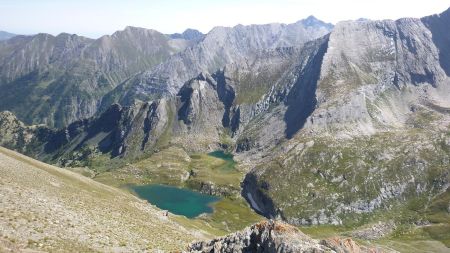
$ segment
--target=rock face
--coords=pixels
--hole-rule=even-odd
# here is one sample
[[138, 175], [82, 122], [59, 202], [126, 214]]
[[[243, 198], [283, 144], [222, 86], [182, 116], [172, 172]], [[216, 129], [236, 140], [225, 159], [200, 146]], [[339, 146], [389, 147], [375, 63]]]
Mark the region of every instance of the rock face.
[[233, 102], [234, 96], [234, 91], [230, 86], [226, 87], [226, 83], [220, 81], [220, 77], [217, 75], [212, 76], [207, 73], [202, 73], [196, 78], [191, 80], [184, 85], [177, 94], [180, 102], [180, 105], [178, 111], [178, 119], [182, 121], [187, 128], [189, 132], [200, 134], [208, 132], [207, 128], [213, 128], [213, 131], [222, 125], [221, 122], [224, 116], [225, 108], [230, 106], [227, 97]]
[[345, 252], [349, 253], [354, 252], [382, 252], [375, 249], [369, 249], [358, 245], [350, 239], [334, 238], [322, 241], [314, 240], [304, 234], [296, 228], [285, 223], [269, 220], [251, 226], [242, 231], [220, 238], [205, 242], [197, 242], [189, 245], [188, 252], [252, 252], [271, 253], [276, 252], [280, 253], [309, 252]]
[[[21, 151], [47, 161], [57, 161], [64, 165], [69, 165], [76, 160], [84, 160], [96, 153], [108, 153], [113, 157], [121, 155], [132, 155], [138, 152], [143, 153], [147, 145], [154, 144], [166, 125], [167, 121], [165, 99], [154, 102], [137, 104], [136, 106], [123, 108], [117, 104], [112, 106], [98, 117], [86, 120], [77, 121], [64, 128], [55, 130], [44, 126], [26, 126], [15, 117], [12, 113], [4, 112], [0, 115], [0, 123], [2, 127], [2, 145]], [[148, 135], [151, 130], [152, 136]]]
[[0, 145], [4, 147], [16, 150], [22, 153], [31, 155], [35, 157], [43, 158], [46, 153], [42, 149], [42, 144], [48, 142], [55, 133], [55, 131], [46, 127], [42, 125], [28, 126], [19, 120], [17, 118], [14, 114], [8, 111], [3, 111], [5, 112], [0, 112]]

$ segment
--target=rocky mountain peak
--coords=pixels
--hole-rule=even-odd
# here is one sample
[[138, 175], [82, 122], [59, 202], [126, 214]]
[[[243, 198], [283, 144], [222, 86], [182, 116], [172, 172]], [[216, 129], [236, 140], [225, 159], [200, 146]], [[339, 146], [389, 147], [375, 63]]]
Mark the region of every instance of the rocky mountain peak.
[[117, 31], [110, 36], [114, 36], [121, 37], [119, 36], [129, 35], [148, 34], [161, 34], [161, 33], [155, 30], [146, 28], [130, 26], [126, 26], [124, 30], [118, 31]]
[[184, 39], [189, 40], [196, 40], [200, 39], [204, 37], [204, 34], [199, 31], [195, 29], [193, 29], [187, 28], [182, 34]]
[[197, 41], [202, 39], [205, 35], [199, 31], [195, 29], [187, 28], [182, 34], [178, 33], [171, 34], [168, 36], [172, 39], [182, 39], [192, 41]]
[[315, 16], [311, 15], [304, 19], [299, 21], [299, 23], [300, 23], [307, 27], [325, 27], [328, 29], [333, 29], [334, 25], [330, 23], [327, 23], [323, 21], [316, 18]]

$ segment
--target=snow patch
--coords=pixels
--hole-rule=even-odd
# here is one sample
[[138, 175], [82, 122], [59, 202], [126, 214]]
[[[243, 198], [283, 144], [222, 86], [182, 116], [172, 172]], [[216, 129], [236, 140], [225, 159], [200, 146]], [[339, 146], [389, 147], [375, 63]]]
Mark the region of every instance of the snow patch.
[[253, 198], [251, 194], [252, 193], [247, 193], [247, 196], [249, 200], [252, 207], [253, 208], [258, 211], [261, 212], [262, 212], [262, 211], [256, 203]]

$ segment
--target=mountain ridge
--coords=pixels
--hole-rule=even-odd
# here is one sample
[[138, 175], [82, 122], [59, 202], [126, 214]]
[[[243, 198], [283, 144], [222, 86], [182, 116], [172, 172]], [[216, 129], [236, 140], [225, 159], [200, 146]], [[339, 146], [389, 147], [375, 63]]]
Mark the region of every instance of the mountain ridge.
[[[91, 116], [96, 113], [99, 101], [105, 94], [119, 83], [134, 74], [156, 64], [175, 52], [183, 48], [182, 44], [170, 44], [166, 36], [158, 32], [140, 29], [129, 29], [115, 33], [113, 36], [104, 36], [97, 40], [89, 39], [75, 35], [63, 34], [56, 36], [45, 34], [40, 34], [33, 36], [19, 36], [7, 41], [0, 43], [0, 72], [2, 73], [0, 86], [10, 95], [19, 95], [25, 105], [19, 105], [14, 102], [14, 97], [2, 100], [1, 109], [11, 110], [28, 123], [45, 123], [51, 126], [61, 126], [78, 119]], [[40, 105], [34, 107], [32, 111], [27, 110], [29, 105]], [[34, 51], [35, 47], [42, 47], [42, 51]], [[25, 50], [26, 58], [22, 57], [21, 50]], [[22, 90], [17, 90], [19, 86], [23, 86]], [[30, 59], [25, 65], [25, 59]], [[42, 100], [49, 97], [53, 99]]]
[[[118, 95], [123, 88], [116, 89], [122, 82], [129, 83], [139, 83], [139, 78], [132, 78], [135, 74], [153, 68], [173, 55], [195, 46], [203, 40], [203, 35], [193, 40], [179, 39], [172, 39], [154, 30], [129, 26], [110, 35], [106, 35], [94, 40], [72, 34], [62, 33], [56, 36], [48, 34], [40, 34], [32, 36], [19, 36], [14, 39], [0, 43], [0, 86], [10, 94], [17, 94], [16, 86], [24, 86], [25, 90], [21, 93], [38, 94], [40, 98], [30, 95], [19, 95], [26, 106], [15, 104], [13, 97], [4, 100], [0, 105], [1, 110], [9, 110], [14, 112], [17, 116], [28, 124], [43, 123], [52, 126], [61, 127], [76, 120], [92, 116], [104, 110], [114, 102], [129, 101], [133, 98], [120, 98], [123, 94]], [[192, 71], [180, 82], [184, 82], [197, 75], [196, 71]], [[25, 60], [18, 52], [25, 49], [25, 56], [31, 60], [25, 64]], [[220, 64], [211, 68], [212, 73], [224, 66]], [[45, 48], [40, 54], [36, 53], [35, 47]], [[62, 97], [56, 100], [41, 100], [50, 97]], [[44, 117], [45, 111], [50, 110], [50, 115]], [[35, 107], [32, 111], [26, 110], [28, 106]], [[154, 91], [156, 95], [159, 88], [155, 87]], [[160, 91], [165, 92], [167, 87]]]
[[125, 87], [118, 87], [119, 91], [113, 92], [110, 96], [115, 96], [126, 88], [128, 93], [115, 101], [124, 104], [130, 104], [135, 99], [144, 100], [149, 99], [145, 93], [153, 94], [164, 93], [175, 94], [184, 82], [204, 71], [212, 73], [228, 64], [237, 63], [241, 61], [246, 61], [247, 55], [254, 53], [259, 50], [270, 49], [274, 49], [278, 47], [300, 46], [304, 43], [314, 38], [317, 38], [329, 32], [328, 28], [324, 27], [317, 29], [304, 27], [302, 23], [297, 22], [292, 24], [278, 24], [278, 23], [259, 25], [251, 25], [247, 26], [239, 25], [232, 27], [215, 27], [208, 33], [200, 43], [181, 52], [173, 56], [153, 69], [135, 77], [121, 85]]

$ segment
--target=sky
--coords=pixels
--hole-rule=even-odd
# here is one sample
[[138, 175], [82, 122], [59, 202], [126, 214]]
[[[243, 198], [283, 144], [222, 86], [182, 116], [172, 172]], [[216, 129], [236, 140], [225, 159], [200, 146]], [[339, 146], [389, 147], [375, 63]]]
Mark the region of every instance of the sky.
[[443, 12], [450, 7], [450, 0], [302, 0], [0, 0], [0, 30], [6, 31], [18, 34], [34, 34], [42, 32], [56, 35], [62, 32], [73, 33], [93, 38], [112, 33], [118, 30], [122, 30], [127, 26], [134, 26], [154, 29], [164, 33], [182, 32], [187, 28], [194, 28], [206, 33], [216, 26], [233, 26], [239, 24], [260, 24], [276, 22], [283, 23], [291, 23], [312, 15], [324, 21], [334, 23], [341, 21], [361, 18], [378, 19], [395, 19], [403, 17], [420, 17]]

